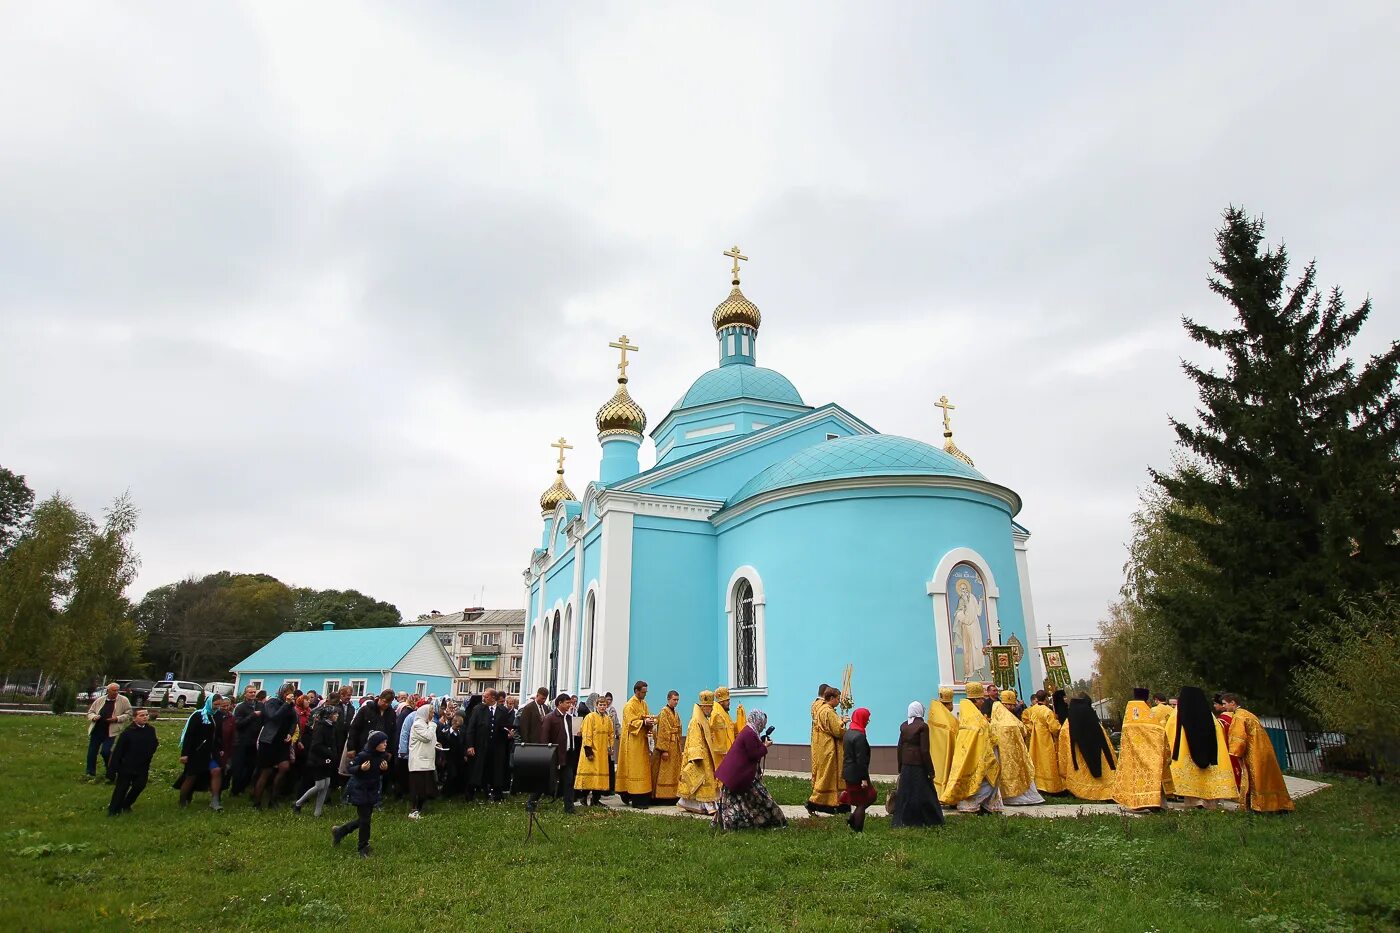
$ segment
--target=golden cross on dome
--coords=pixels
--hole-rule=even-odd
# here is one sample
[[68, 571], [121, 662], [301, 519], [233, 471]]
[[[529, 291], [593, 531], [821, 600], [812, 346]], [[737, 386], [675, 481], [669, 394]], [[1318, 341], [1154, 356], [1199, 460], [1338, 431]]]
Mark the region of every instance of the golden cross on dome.
[[558, 449], [558, 463], [557, 472], [562, 475], [564, 471], [565, 450], [573, 449], [573, 445], [569, 445], [562, 436], [558, 440], [549, 446]]
[[951, 426], [949, 412], [957, 407], [950, 402], [946, 394], [941, 396], [935, 406], [943, 409], [943, 422], [945, 433], [951, 433]]
[[739, 262], [748, 260], [747, 256], [741, 255], [739, 245], [735, 245], [730, 249], [722, 254], [733, 259], [732, 275], [734, 284], [739, 284]]
[[630, 350], [634, 352], [639, 350], [639, 346], [629, 343], [629, 338], [624, 334], [617, 341], [608, 343], [611, 348], [616, 348], [620, 350], [620, 361], [618, 365], [618, 369], [620, 374], [619, 381], [624, 382], [627, 380], [626, 369], [629, 364], [627, 358], [627, 354]]

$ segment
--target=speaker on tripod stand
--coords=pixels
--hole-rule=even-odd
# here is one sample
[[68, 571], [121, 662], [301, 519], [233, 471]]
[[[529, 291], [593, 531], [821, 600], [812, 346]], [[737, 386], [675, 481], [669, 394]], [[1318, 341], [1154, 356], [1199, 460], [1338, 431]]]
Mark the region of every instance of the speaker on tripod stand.
[[516, 746], [513, 765], [515, 791], [528, 794], [526, 808], [529, 818], [525, 842], [529, 841], [535, 828], [539, 828], [545, 839], [550, 839], [536, 816], [539, 798], [545, 795], [554, 796], [557, 784], [557, 771], [554, 766], [555, 744], [544, 744], [523, 743]]

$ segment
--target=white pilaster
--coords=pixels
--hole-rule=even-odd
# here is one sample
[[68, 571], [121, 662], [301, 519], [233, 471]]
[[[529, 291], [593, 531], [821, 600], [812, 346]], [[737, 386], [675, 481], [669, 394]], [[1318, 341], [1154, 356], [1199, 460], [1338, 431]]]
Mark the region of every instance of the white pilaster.
[[634, 516], [632, 512], [609, 508], [607, 496], [599, 499], [599, 514], [602, 521], [599, 590], [596, 624], [596, 669], [592, 686], [601, 692], [611, 689], [616, 696], [625, 696], [631, 684], [627, 682], [630, 645], [630, 609]]

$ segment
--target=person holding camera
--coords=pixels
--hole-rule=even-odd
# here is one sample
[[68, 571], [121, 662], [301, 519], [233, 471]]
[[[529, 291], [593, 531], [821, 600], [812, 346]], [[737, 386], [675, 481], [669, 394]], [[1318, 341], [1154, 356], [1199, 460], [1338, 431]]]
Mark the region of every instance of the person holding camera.
[[766, 729], [766, 713], [756, 709], [747, 714], [745, 727], [736, 735], [732, 746], [715, 772], [719, 786], [713, 825], [724, 830], [775, 828], [786, 826], [786, 820], [781, 808], [773, 799], [761, 780], [762, 762], [772, 744], [771, 729]]

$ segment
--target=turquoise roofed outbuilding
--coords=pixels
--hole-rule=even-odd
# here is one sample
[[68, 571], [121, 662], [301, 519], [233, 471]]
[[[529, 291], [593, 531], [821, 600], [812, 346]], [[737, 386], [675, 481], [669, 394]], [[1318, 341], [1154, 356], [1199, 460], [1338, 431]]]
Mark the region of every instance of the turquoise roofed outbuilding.
[[328, 621], [320, 630], [284, 632], [232, 667], [238, 692], [250, 685], [273, 692], [282, 684], [291, 682], [303, 690], [315, 689], [323, 697], [347, 685], [355, 696], [370, 695], [388, 689], [410, 693], [448, 695], [456, 667], [429, 625], [414, 625], [339, 630]]
[[640, 454], [648, 427], [631, 352], [644, 351], [650, 338], [621, 336], [608, 346], [619, 351], [617, 387], [594, 417], [602, 453], [597, 474], [575, 496], [563, 482], [563, 463], [541, 501], [543, 532], [524, 572], [528, 619], [520, 679], [522, 694], [608, 692], [626, 698], [638, 679], [649, 683], [652, 713], [676, 690], [683, 721], [701, 692], [727, 686], [735, 708], [761, 709], [776, 728], [774, 755], [785, 768], [806, 768], [814, 691], [821, 682], [836, 684], [851, 664], [853, 700], [871, 710], [872, 771], [897, 772], [894, 748], [909, 703], [951, 690], [955, 698], [995, 678], [1027, 694], [1041, 687], [1044, 673], [1030, 587], [1027, 529], [1016, 521], [1022, 499], [954, 444], [951, 413], [959, 409], [931, 384], [888, 386], [888, 393], [925, 392], [931, 415], [942, 408], [941, 439], [934, 423], [926, 440], [885, 434], [834, 400], [812, 405], [785, 374], [756, 365], [761, 314], [741, 290], [738, 272], [744, 257], [737, 246], [724, 253], [733, 260], [731, 291], [710, 316], [719, 365], [677, 383], [687, 389], [650, 433], [656, 459], [644, 466]]

